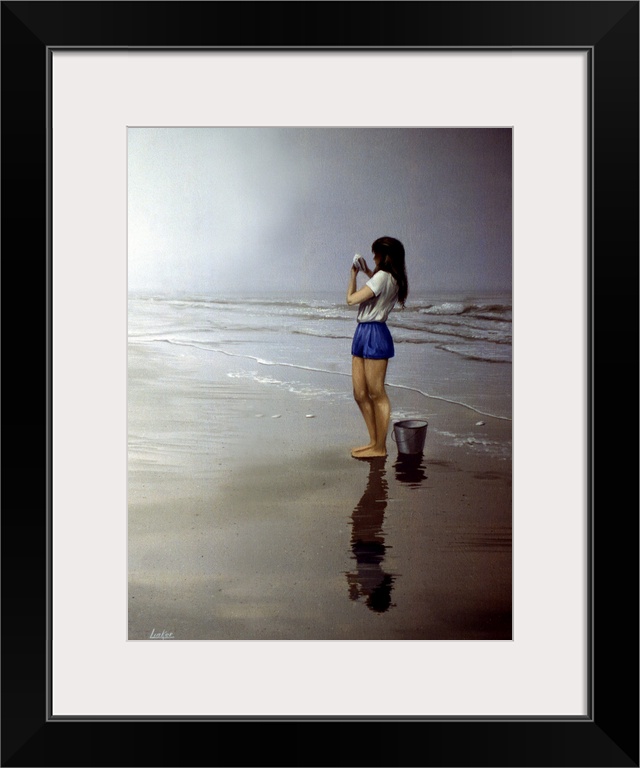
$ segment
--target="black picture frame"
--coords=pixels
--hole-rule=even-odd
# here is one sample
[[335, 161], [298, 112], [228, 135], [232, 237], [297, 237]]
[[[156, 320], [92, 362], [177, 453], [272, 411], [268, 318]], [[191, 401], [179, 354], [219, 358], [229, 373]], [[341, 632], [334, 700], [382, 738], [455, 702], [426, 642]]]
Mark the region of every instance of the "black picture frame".
[[[638, 766], [638, 491], [637, 487], [638, 213], [638, 2], [55, 2], [2, 2], [2, 192], [3, 296], [10, 312], [2, 336], [7, 375], [4, 379], [6, 481], [3, 493], [2, 680], [2, 766], [234, 765], [539, 766]], [[47, 207], [50, 84], [46, 76], [51, 48], [194, 47], [263, 48], [444, 48], [582, 49], [590, 53], [592, 123], [588, 130], [592, 161], [588, 174], [590, 198], [588, 444], [589, 467], [590, 637], [589, 715], [583, 718], [434, 718], [427, 721], [304, 719], [239, 721], [177, 718], [50, 719], [48, 666], [51, 589], [47, 561], [51, 520], [51, 389], [50, 224]], [[354, 680], [354, 693], [375, 691], [375, 679]]]

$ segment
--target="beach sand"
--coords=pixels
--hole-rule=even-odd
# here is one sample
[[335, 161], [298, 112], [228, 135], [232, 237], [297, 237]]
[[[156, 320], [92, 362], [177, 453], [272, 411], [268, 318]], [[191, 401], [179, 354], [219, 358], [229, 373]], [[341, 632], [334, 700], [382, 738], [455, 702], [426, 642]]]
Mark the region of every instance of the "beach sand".
[[[511, 421], [480, 415], [471, 409], [390, 386], [392, 421], [405, 414], [423, 415], [429, 423], [423, 456], [400, 458], [390, 430], [387, 459], [359, 460], [350, 457], [350, 447], [366, 442], [366, 431], [345, 375], [297, 370], [298, 392], [274, 381], [258, 383], [252, 374], [278, 379], [278, 369], [218, 353], [163, 344], [129, 344], [129, 489], [128, 494], [129, 640], [148, 640], [153, 632], [170, 634], [177, 640], [354, 640], [397, 639], [429, 640], [512, 639], [512, 586]], [[344, 392], [335, 398], [314, 394], [338, 383]]]

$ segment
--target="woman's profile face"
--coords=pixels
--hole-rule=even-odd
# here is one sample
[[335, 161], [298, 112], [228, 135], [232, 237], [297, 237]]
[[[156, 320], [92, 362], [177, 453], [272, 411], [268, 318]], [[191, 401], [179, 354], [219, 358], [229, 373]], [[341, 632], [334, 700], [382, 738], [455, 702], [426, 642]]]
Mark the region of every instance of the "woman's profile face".
[[376, 266], [376, 267], [379, 266], [380, 263], [382, 258], [380, 254], [374, 252], [373, 259]]

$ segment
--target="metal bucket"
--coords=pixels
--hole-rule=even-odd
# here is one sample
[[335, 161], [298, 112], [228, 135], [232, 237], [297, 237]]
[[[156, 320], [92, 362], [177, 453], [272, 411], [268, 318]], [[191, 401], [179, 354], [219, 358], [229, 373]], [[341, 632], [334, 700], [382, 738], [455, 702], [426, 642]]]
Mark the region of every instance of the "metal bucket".
[[411, 419], [395, 422], [393, 428], [393, 438], [397, 444], [398, 452], [402, 454], [420, 454], [423, 452], [428, 424], [428, 421]]

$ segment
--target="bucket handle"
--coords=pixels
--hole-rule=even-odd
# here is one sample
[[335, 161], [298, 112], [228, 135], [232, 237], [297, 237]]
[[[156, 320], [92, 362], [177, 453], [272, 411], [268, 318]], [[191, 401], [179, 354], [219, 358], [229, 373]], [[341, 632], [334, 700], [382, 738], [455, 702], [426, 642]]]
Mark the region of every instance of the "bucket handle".
[[[393, 440], [393, 441], [397, 443], [397, 440], [395, 436], [395, 431], [393, 428], [391, 431], [391, 436]], [[428, 422], [425, 421], [425, 426], [428, 426]]]

